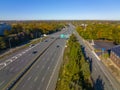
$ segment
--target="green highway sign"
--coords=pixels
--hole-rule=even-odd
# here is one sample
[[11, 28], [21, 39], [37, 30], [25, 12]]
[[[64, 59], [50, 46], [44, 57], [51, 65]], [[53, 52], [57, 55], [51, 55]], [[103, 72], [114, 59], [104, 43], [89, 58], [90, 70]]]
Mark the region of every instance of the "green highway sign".
[[66, 38], [64, 39], [69, 38], [70, 35], [66, 34], [68, 35], [62, 34], [61, 33], [60, 38]]
[[60, 38], [64, 38], [65, 36], [66, 35], [62, 34], [61, 33]]

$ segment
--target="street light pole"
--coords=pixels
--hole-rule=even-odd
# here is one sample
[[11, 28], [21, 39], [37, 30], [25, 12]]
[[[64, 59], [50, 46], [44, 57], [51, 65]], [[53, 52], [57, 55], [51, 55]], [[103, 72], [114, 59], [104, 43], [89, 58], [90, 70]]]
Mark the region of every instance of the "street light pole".
[[11, 50], [11, 41], [10, 43], [11, 38], [9, 38], [9, 46]]

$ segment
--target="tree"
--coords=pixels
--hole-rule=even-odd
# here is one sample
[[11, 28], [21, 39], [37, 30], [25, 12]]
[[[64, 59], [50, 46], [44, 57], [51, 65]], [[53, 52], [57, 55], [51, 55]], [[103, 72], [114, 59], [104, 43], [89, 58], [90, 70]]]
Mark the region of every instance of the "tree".
[[6, 44], [4, 38], [2, 37], [0, 37], [0, 49], [5, 49], [6, 48]]
[[4, 34], [5, 36], [9, 36], [10, 35], [10, 31], [8, 30], [4, 30]]

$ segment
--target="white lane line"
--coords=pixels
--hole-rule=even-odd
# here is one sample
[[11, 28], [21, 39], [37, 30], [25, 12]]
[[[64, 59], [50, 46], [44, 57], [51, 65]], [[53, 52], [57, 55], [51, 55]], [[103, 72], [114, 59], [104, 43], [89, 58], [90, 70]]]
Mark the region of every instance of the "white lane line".
[[24, 89], [25, 85], [24, 83], [22, 87], [23, 87]]
[[99, 63], [97, 60], [97, 63], [99, 66], [101, 70], [102, 72], [103, 70], [103, 72], [106, 77], [110, 82], [113, 87], [114, 88], [115, 88], [113, 83], [110, 78], [107, 77], [109, 77], [106, 72], [105, 72], [103, 68]]
[[2, 83], [3, 85], [5, 81], [2, 81], [0, 84], [1, 87]]
[[34, 82], [36, 82], [38, 78], [37, 75], [34, 80]]
[[4, 66], [7, 66], [6, 62], [5, 64], [4, 62]]
[[[60, 56], [59, 55], [58, 61], [54, 69], [50, 78], [48, 82], [48, 84], [45, 90], [48, 90], [50, 83], [54, 75], [55, 71], [56, 70], [60, 60]], [[63, 50], [62, 52], [61, 56], [63, 54]]]
[[0, 63], [0, 70], [2, 70], [5, 66], [5, 64], [4, 63]]
[[45, 77], [43, 77], [42, 79], [42, 83], [44, 81]]
[[23, 55], [22, 54], [18, 54], [15, 56], [19, 57]]
[[19, 57], [14, 56], [11, 58], [13, 61], [17, 59]]
[[100, 59], [97, 54], [93, 51], [92, 52], [96, 57], [100, 62]]
[[19, 58], [16, 56], [11, 57], [14, 59], [15, 59]]
[[29, 81], [32, 77], [30, 76], [27, 80]]
[[94, 66], [95, 71], [97, 71], [95, 67]]
[[30, 50], [27, 50], [29, 49], [25, 50], [26, 52]]
[[11, 71], [15, 68], [11, 67], [13, 68], [10, 68], [10, 72]]
[[23, 54], [27, 53], [25, 52], [25, 51], [21, 53]]
[[50, 68], [51, 67], [48, 67], [48, 71]]
[[10, 60], [6, 60], [5, 62], [7, 65], [11, 63], [11, 61]]

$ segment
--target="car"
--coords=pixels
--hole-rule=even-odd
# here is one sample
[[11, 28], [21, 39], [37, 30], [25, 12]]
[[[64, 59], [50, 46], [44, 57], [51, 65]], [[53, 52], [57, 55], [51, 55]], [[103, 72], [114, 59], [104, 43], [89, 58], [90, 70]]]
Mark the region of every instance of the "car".
[[31, 53], [36, 54], [38, 52], [35, 50]]
[[29, 47], [35, 46], [34, 45], [34, 44], [30, 44]]
[[57, 46], [57, 48], [61, 46], [57, 45], [56, 48]]
[[45, 40], [45, 42], [48, 42], [48, 40]]

